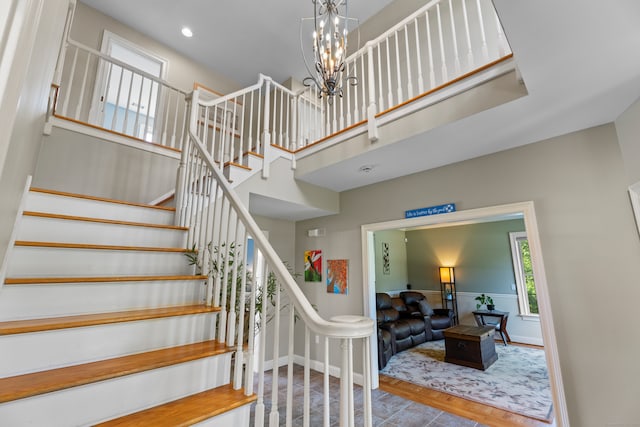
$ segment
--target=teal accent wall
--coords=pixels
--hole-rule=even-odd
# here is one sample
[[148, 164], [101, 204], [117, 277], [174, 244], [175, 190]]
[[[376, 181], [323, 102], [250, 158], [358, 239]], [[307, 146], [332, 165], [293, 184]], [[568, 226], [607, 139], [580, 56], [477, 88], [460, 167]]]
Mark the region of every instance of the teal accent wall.
[[455, 277], [458, 292], [516, 294], [512, 287], [515, 282], [509, 238], [509, 232], [525, 230], [524, 221], [520, 219], [411, 231], [405, 233], [407, 240], [407, 269], [409, 282], [414, 289], [440, 290], [438, 266], [455, 266]]

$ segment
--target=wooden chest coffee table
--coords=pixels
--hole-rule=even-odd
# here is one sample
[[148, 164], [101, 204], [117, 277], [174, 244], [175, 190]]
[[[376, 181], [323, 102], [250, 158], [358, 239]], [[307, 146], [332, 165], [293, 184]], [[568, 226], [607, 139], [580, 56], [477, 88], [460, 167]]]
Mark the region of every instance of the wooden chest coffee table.
[[495, 344], [493, 336], [495, 329], [493, 326], [483, 326], [479, 327], [475, 326], [459, 325], [444, 331], [446, 355], [445, 356], [445, 361], [451, 363], [483, 370], [485, 370], [495, 362], [498, 358], [495, 349]]

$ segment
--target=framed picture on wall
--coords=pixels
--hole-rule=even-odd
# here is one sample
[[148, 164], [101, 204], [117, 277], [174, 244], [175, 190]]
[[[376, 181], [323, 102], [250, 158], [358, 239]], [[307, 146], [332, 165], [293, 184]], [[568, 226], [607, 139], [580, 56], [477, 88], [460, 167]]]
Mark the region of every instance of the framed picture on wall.
[[322, 250], [306, 250], [304, 253], [304, 278], [305, 282], [322, 282]]
[[390, 258], [389, 247], [389, 243], [385, 242], [382, 242], [382, 259], [383, 265], [382, 269], [384, 275], [390, 275]]
[[327, 293], [347, 295], [348, 293], [348, 260], [344, 259], [339, 259], [337, 260], [327, 260]]
[[640, 182], [637, 182], [629, 187], [629, 191], [632, 207], [634, 214], [637, 228], [640, 235]]

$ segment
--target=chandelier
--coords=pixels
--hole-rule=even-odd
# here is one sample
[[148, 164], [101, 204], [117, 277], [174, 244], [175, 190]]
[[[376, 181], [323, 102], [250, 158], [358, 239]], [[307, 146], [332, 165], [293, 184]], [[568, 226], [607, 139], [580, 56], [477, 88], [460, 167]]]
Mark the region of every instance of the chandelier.
[[[307, 86], [316, 85], [321, 99], [324, 95], [331, 102], [335, 94], [342, 97], [343, 93], [343, 82], [347, 81], [352, 85], [357, 85], [357, 77], [345, 75], [345, 62], [347, 50], [347, 40], [349, 32], [349, 21], [358, 21], [353, 18], [348, 18], [348, 9], [347, 0], [312, 0], [314, 8], [314, 18], [303, 18], [300, 29], [301, 33], [301, 47], [306, 68], [310, 75], [302, 81]], [[313, 20], [312, 43], [312, 60], [307, 59], [304, 39], [302, 22]], [[344, 8], [344, 14], [340, 13], [340, 8]], [[313, 67], [308, 66], [312, 61]]]

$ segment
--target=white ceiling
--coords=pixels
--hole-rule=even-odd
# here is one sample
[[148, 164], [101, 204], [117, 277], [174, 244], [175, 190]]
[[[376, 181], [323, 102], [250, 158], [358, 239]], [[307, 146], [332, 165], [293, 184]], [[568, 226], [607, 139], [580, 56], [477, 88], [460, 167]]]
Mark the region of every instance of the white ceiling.
[[[276, 82], [282, 82], [292, 76], [301, 81], [307, 75], [300, 49], [300, 19], [314, 15], [311, 0], [96, 0], [80, 0], [84, 3], [212, 68], [244, 87], [256, 83], [259, 73], [272, 77]], [[350, 0], [349, 5], [349, 15], [363, 22], [393, 0]], [[191, 40], [181, 36], [182, 26], [188, 26], [194, 34]]]
[[[499, 151], [613, 121], [633, 102], [640, 97], [640, 0], [615, 0], [606, 2], [593, 0], [494, 0], [519, 69], [530, 95], [509, 103], [432, 130], [410, 139], [324, 169], [303, 179], [318, 185], [340, 191]], [[299, 19], [312, 13], [311, 0], [295, 1], [275, 0], [265, 1], [233, 0], [81, 0], [92, 6], [188, 55], [196, 58], [243, 85], [254, 83], [258, 74], [263, 72], [280, 82], [291, 76], [303, 78], [305, 73], [299, 46]], [[391, 0], [350, 0], [351, 15], [364, 20], [388, 4]], [[189, 25], [196, 35], [188, 41], [179, 34], [182, 25]], [[356, 171], [364, 164], [383, 165], [364, 176]], [[427, 157], [421, 150], [430, 150]], [[425, 138], [432, 142], [424, 145]], [[418, 0], [395, 0], [405, 2]]]

